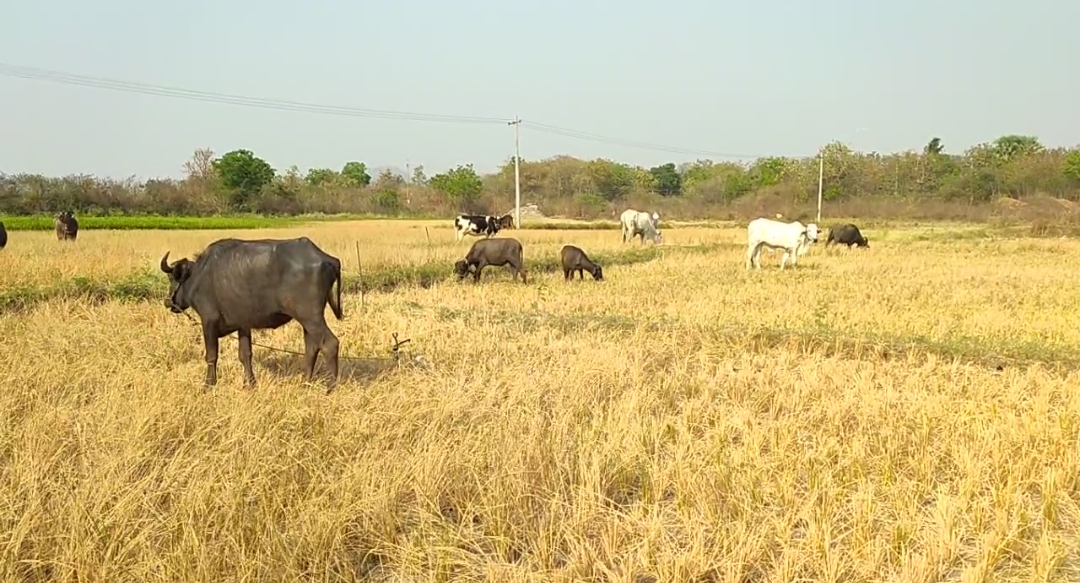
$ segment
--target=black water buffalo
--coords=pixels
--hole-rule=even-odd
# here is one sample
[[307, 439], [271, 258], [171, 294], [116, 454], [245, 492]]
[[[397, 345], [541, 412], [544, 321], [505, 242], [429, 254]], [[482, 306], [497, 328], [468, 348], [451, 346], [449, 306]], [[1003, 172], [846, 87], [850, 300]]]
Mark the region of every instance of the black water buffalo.
[[8, 239], [8, 235], [5, 227], [2, 221], [0, 221], [0, 249], [2, 249], [6, 246]]
[[561, 251], [561, 259], [562, 269], [564, 273], [564, 279], [569, 280], [573, 279], [574, 271], [578, 273], [579, 278], [583, 280], [583, 271], [588, 271], [596, 281], [603, 281], [603, 275], [601, 266], [590, 260], [583, 250], [573, 245], [565, 245]]
[[54, 217], [54, 228], [56, 233], [57, 239], [61, 241], [66, 240], [76, 241], [78, 229], [78, 222], [71, 211], [67, 210], [59, 213]]
[[313, 380], [316, 361], [320, 350], [324, 353], [331, 373], [329, 388], [333, 389], [337, 382], [339, 342], [326, 323], [324, 312], [327, 302], [338, 321], [343, 318], [341, 303], [341, 264], [339, 259], [324, 252], [307, 237], [281, 240], [268, 239], [258, 240], [222, 239], [212, 243], [192, 261], [184, 258], [169, 265], [167, 252], [161, 259], [160, 267], [170, 278], [170, 296], [164, 303], [174, 314], [192, 308], [201, 319], [207, 366], [205, 383], [209, 386], [217, 384], [218, 339], [237, 331], [239, 342], [239, 357], [243, 366], [245, 386], [254, 386], [255, 380], [252, 364], [251, 331], [255, 329], [276, 329], [295, 319], [303, 326], [305, 346], [303, 365], [307, 380]]
[[497, 239], [482, 239], [474, 243], [464, 259], [455, 262], [455, 271], [460, 282], [473, 269], [474, 282], [479, 282], [482, 269], [487, 266], [502, 266], [509, 265], [514, 271], [514, 280], [519, 274], [523, 283], [527, 283], [527, 278], [523, 263], [523, 250], [522, 245], [518, 240], [510, 238], [501, 238]]
[[861, 233], [856, 225], [850, 224], [834, 225], [830, 229], [825, 245], [827, 247], [832, 243], [847, 245], [849, 249], [853, 245], [860, 247], [868, 247], [868, 240]]

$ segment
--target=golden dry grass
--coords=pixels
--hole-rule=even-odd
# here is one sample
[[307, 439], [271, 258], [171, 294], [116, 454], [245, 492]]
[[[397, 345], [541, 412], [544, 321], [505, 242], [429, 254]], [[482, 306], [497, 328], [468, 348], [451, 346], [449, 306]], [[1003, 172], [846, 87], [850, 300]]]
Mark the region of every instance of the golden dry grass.
[[[1080, 243], [1071, 241], [935, 239], [913, 231], [869, 231], [871, 250], [812, 250], [794, 271], [778, 272], [779, 254], [763, 254], [764, 270], [747, 274], [738, 230], [667, 230], [668, 244], [720, 243], [709, 254], [670, 248], [655, 262], [605, 268], [606, 282], [563, 283], [560, 274], [540, 274], [523, 286], [501, 269], [489, 270], [482, 285], [447, 283], [346, 298], [345, 321], [328, 320], [342, 341], [342, 353], [371, 359], [342, 364], [344, 379], [334, 394], [300, 382], [299, 358], [256, 349], [257, 389], [243, 390], [235, 340], [223, 340], [218, 388], [204, 393], [202, 344], [194, 324], [153, 302], [92, 306], [60, 300], [0, 318], [0, 469], [0, 577], [5, 581], [658, 581], [1074, 581], [1080, 579], [1080, 379], [1068, 366], [1080, 360], [1079, 292], [1073, 281], [1080, 262]], [[222, 232], [84, 232], [75, 246], [62, 247], [48, 234], [24, 234], [1, 255], [0, 285], [153, 267], [165, 250], [189, 255]], [[432, 247], [419, 223], [362, 223], [243, 233], [259, 237], [304, 233], [354, 269], [353, 240], [360, 241], [365, 267], [438, 259], [452, 262], [467, 250], [447, 229], [431, 229]], [[589, 252], [619, 249], [619, 232], [528, 231], [512, 233], [526, 244], [526, 261], [573, 241]], [[430, 366], [394, 366], [383, 360], [391, 331], [399, 331]], [[297, 350], [302, 344], [299, 326], [255, 334], [255, 342]]]

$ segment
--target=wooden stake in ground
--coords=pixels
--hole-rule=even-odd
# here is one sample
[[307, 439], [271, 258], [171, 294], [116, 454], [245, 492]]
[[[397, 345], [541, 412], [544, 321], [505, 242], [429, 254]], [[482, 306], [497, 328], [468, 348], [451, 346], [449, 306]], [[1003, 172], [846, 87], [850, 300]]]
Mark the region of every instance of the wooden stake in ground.
[[359, 245], [358, 241], [354, 241], [357, 261], [358, 275], [361, 299], [361, 307], [363, 310], [364, 304], [364, 295], [362, 270], [362, 266], [360, 258], [360, 254]]

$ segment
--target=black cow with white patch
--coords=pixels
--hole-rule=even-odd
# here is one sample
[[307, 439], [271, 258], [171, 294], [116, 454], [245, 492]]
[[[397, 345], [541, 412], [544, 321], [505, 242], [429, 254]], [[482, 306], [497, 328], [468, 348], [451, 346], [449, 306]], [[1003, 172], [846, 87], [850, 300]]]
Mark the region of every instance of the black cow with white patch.
[[503, 226], [502, 222], [499, 217], [488, 215], [470, 215], [462, 214], [457, 216], [454, 222], [456, 234], [456, 239], [459, 243], [465, 235], [482, 236], [489, 238], [497, 233]]

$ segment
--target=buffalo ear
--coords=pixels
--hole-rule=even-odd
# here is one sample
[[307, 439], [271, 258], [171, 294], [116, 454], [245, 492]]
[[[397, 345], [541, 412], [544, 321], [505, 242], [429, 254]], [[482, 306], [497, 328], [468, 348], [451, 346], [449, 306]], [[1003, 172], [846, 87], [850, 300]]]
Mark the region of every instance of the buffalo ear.
[[173, 271], [173, 267], [169, 266], [167, 259], [170, 252], [166, 252], [166, 254], [162, 257], [160, 265], [160, 270], [167, 274], [171, 274]]

